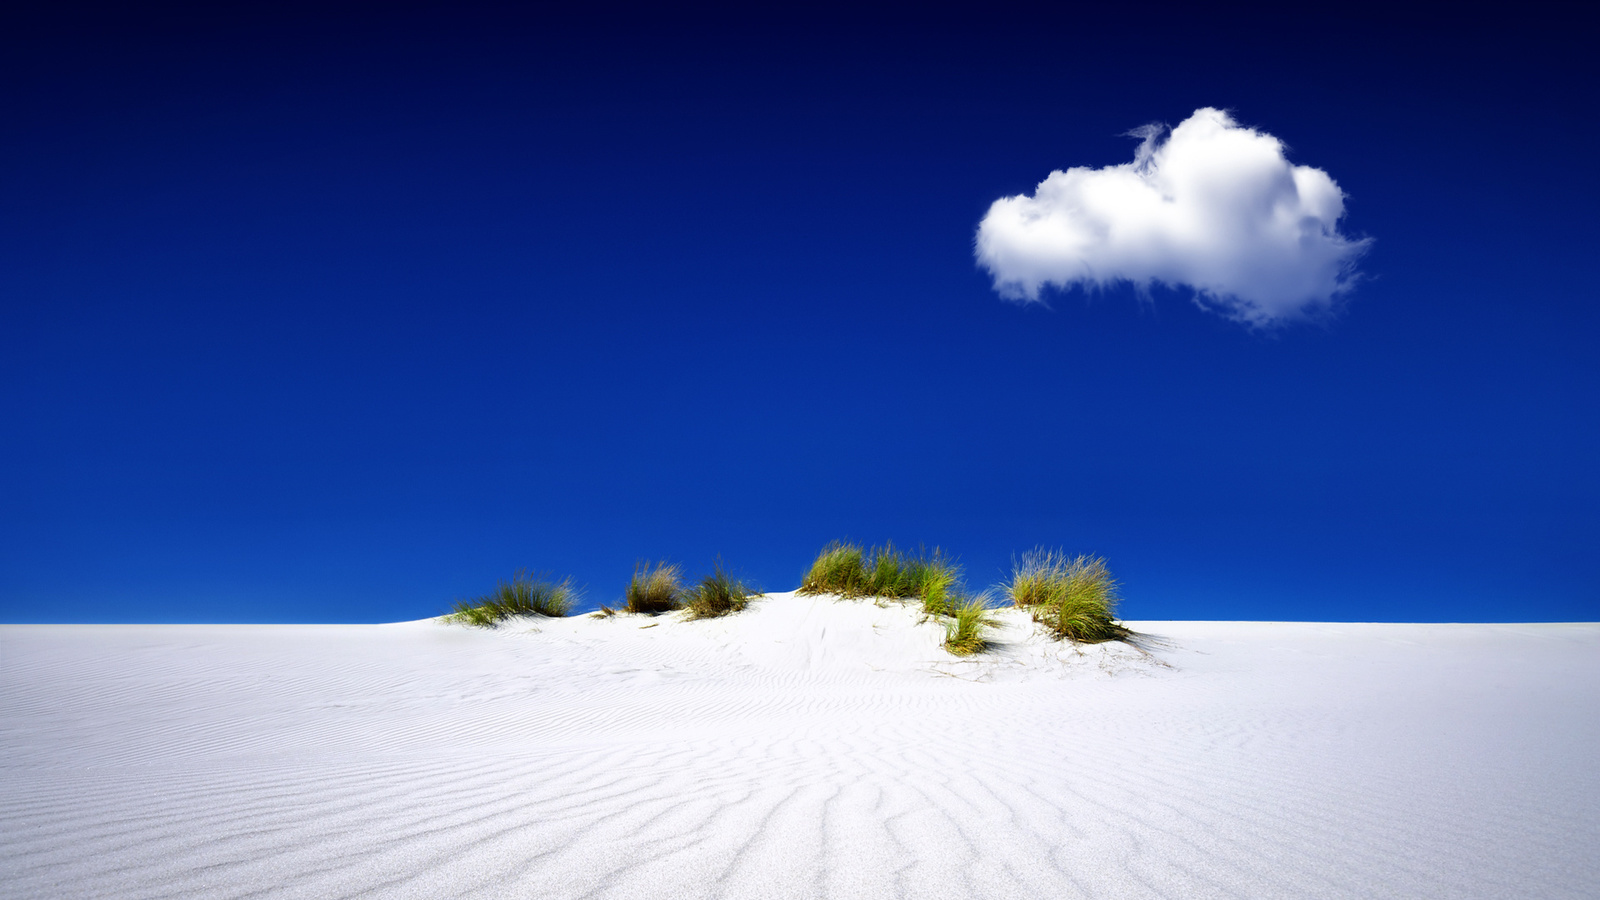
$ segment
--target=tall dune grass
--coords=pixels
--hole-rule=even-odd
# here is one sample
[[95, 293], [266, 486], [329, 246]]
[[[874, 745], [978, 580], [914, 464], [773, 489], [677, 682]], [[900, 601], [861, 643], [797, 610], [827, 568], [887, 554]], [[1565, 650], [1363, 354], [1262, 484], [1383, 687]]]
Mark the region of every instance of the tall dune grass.
[[445, 620], [482, 627], [494, 627], [506, 619], [519, 616], [564, 617], [568, 614], [576, 596], [570, 578], [557, 582], [536, 578], [526, 571], [518, 571], [511, 580], [499, 582], [494, 591], [481, 597], [455, 603], [453, 612], [445, 616]]
[[848, 597], [861, 596], [867, 580], [867, 574], [863, 550], [859, 545], [835, 541], [824, 548], [818, 555], [802, 581], [797, 593], [804, 594], [833, 593]]
[[959, 593], [960, 567], [937, 549], [910, 554], [897, 551], [891, 543], [865, 551], [861, 546], [844, 542], [833, 542], [819, 553], [803, 580], [798, 594], [836, 594], [845, 598], [876, 597], [891, 599], [919, 599], [928, 615], [948, 615], [954, 610], [954, 597]]
[[662, 561], [655, 564], [653, 568], [644, 563], [637, 564], [625, 596], [627, 613], [659, 614], [683, 608], [682, 567]]
[[954, 607], [946, 624], [946, 637], [943, 647], [954, 655], [965, 656], [983, 652], [989, 648], [988, 630], [1002, 624], [993, 616], [987, 593], [976, 597], [967, 598]]
[[751, 599], [760, 594], [727, 574], [720, 561], [716, 565], [713, 573], [704, 577], [701, 582], [688, 590], [684, 598], [684, 604], [690, 620], [719, 617], [724, 616], [744, 610]]
[[1039, 548], [1026, 554], [1014, 564], [1011, 583], [1006, 587], [1007, 595], [1016, 606], [1025, 610], [1055, 638], [1084, 643], [1095, 643], [1128, 638], [1133, 633], [1115, 620], [1118, 584], [1111, 576], [1104, 558], [1081, 555], [1070, 559], [1062, 553]]

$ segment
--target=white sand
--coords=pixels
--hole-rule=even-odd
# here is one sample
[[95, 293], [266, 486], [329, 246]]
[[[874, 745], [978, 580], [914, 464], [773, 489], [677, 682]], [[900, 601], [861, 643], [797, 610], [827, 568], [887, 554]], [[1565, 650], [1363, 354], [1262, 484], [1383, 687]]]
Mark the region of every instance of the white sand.
[[642, 618], [545, 620], [489, 631], [425, 622], [380, 626], [0, 626], [0, 897], [644, 897], [820, 898], [1597, 897], [1600, 880], [1600, 625], [1377, 625], [1162, 622], [1130, 623], [1158, 637], [1148, 656], [1121, 644], [1075, 650], [1043, 641], [1013, 612], [999, 653], [960, 663], [938, 648], [943, 631], [902, 608], [776, 594], [731, 619], [697, 622]]

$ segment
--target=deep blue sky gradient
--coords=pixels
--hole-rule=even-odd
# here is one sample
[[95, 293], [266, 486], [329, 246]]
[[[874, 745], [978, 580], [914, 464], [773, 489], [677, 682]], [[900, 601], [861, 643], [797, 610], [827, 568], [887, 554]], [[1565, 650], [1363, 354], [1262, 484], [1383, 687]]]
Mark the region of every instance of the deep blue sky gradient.
[[[573, 575], [594, 605], [617, 598], [636, 559], [665, 557], [702, 571], [721, 558], [767, 589], [790, 589], [827, 540], [939, 544], [960, 556], [975, 587], [998, 582], [1014, 554], [1039, 544], [1108, 556], [1133, 619], [1600, 620], [1600, 365], [1596, 361], [1596, 66], [1575, 22], [1530, 7], [1485, 20], [1360, 10], [1215, 16], [1143, 6], [1126, 13], [976, 9], [921, 17], [832, 11], [651, 13], [611, 6], [586, 18], [446, 8], [12, 14], [0, 44], [0, 621], [391, 621], [429, 616], [523, 567]], [[1054, 168], [1130, 161], [1136, 125], [1178, 121], [1209, 104], [1288, 142], [1291, 161], [1326, 169], [1348, 194], [1346, 232], [1376, 239], [1346, 310], [1333, 321], [1262, 336], [1199, 310], [1179, 291], [1053, 294], [1049, 309], [1001, 302], [972, 260], [972, 232], [993, 199], [1030, 190]]]

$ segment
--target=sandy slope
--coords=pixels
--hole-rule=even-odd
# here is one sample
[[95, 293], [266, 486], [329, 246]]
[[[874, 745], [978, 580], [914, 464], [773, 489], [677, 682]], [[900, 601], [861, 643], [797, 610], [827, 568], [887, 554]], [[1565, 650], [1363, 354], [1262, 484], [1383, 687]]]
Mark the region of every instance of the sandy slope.
[[0, 626], [0, 897], [1174, 897], [1596, 897], [1600, 874], [1600, 625], [1365, 625], [1145, 622], [1149, 654], [1121, 645], [1075, 650], [1039, 640], [1015, 613], [995, 655], [960, 663], [939, 650], [940, 629], [902, 608], [773, 594], [741, 616], [706, 623], [644, 618], [545, 620], [489, 632], [425, 622], [380, 626]]

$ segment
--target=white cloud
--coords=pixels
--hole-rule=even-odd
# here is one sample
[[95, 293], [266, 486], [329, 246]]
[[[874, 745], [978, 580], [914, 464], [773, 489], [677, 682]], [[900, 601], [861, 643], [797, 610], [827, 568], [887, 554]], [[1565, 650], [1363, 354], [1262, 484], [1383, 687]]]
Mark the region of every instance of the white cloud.
[[1044, 286], [1101, 288], [1125, 281], [1144, 291], [1156, 284], [1194, 289], [1197, 304], [1249, 326], [1263, 328], [1327, 313], [1356, 280], [1354, 264], [1371, 239], [1352, 240], [1337, 231], [1344, 210], [1344, 193], [1324, 170], [1290, 164], [1279, 139], [1238, 124], [1224, 111], [1203, 107], [1167, 134], [1163, 126], [1145, 126], [1132, 134], [1143, 139], [1133, 162], [1097, 169], [1078, 167], [1052, 172], [1033, 193], [995, 200], [979, 226], [975, 242], [978, 264], [992, 273], [995, 289], [1004, 297], [1022, 302], [1039, 301]]

